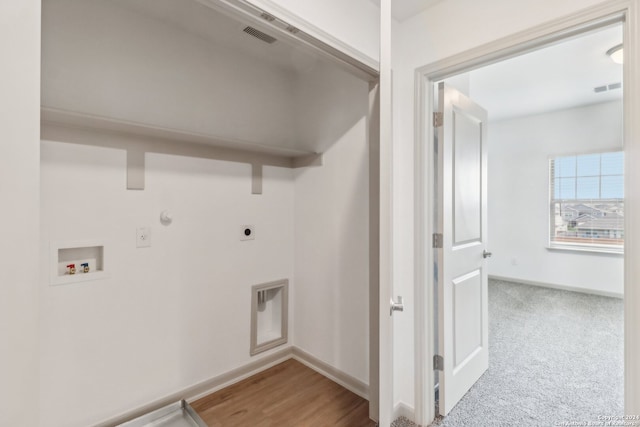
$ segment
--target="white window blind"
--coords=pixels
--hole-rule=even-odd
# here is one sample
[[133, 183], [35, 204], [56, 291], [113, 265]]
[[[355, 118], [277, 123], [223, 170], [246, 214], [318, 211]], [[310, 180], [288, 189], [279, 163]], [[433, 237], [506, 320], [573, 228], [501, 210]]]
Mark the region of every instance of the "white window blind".
[[573, 248], [622, 252], [624, 245], [624, 152], [611, 152], [559, 157], [550, 159], [549, 171], [550, 181], [550, 247]]

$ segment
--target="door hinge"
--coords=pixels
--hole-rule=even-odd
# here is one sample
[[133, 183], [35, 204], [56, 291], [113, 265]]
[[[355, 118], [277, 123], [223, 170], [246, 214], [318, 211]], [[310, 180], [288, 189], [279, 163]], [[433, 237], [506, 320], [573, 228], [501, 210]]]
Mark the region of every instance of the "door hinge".
[[433, 236], [432, 248], [443, 248], [443, 235], [440, 233], [434, 233]]
[[443, 371], [444, 365], [444, 360], [442, 356], [440, 355], [434, 355], [433, 360], [433, 369], [436, 370]]
[[443, 113], [441, 112], [434, 112], [433, 115], [433, 123], [434, 129], [443, 125]]

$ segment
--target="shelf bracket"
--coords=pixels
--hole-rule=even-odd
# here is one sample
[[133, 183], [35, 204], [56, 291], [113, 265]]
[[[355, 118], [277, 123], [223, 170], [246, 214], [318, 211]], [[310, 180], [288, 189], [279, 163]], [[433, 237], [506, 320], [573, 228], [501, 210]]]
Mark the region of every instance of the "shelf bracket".
[[145, 186], [145, 153], [143, 150], [127, 149], [127, 190], [144, 190]]
[[257, 164], [251, 163], [252, 173], [252, 194], [260, 195], [262, 194], [263, 168], [262, 164]]

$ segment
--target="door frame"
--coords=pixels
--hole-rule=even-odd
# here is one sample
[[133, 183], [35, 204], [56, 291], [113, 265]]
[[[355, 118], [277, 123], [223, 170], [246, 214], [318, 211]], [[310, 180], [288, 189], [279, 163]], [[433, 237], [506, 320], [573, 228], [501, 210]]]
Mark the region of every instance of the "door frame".
[[372, 297], [371, 304], [378, 303], [377, 307], [370, 307], [370, 310], [378, 309], [377, 318], [371, 317], [371, 321], [377, 322], [373, 329], [378, 331], [378, 340], [372, 339], [372, 346], [377, 344], [377, 349], [371, 348], [372, 352], [377, 355], [378, 371], [377, 379], [373, 374], [370, 380], [371, 388], [375, 389], [369, 393], [375, 397], [371, 401], [378, 411], [377, 421], [380, 426], [389, 426], [393, 421], [393, 321], [390, 310], [390, 303], [393, 297], [393, 229], [392, 225], [393, 201], [392, 175], [393, 171], [392, 118], [392, 88], [391, 45], [392, 35], [391, 0], [380, 0], [380, 55], [379, 68], [378, 111], [377, 148], [372, 147], [376, 151], [370, 161], [370, 170], [375, 170], [378, 175], [372, 179], [370, 185], [375, 186], [378, 194], [370, 196], [370, 203], [375, 204], [378, 224], [370, 224], [378, 227], [377, 244], [377, 258], [371, 260], [372, 278], [377, 281], [378, 287], [377, 301]]
[[[640, 138], [640, 121], [633, 120], [640, 112], [640, 67], [640, 15], [637, 0], [610, 0], [570, 15], [497, 40], [415, 69], [415, 110], [414, 124], [415, 234], [414, 248], [415, 260], [433, 260], [434, 252], [432, 248], [434, 184], [433, 177], [434, 128], [432, 123], [434, 83], [448, 77], [536, 50], [542, 47], [615, 23], [622, 23], [625, 58], [623, 66], [623, 120], [624, 124], [623, 135], [625, 158], [625, 232], [626, 236], [624, 260], [624, 363], [625, 369], [624, 378], [625, 414], [640, 414], [640, 361], [640, 345], [640, 338], [633, 336], [633, 332], [640, 329], [640, 288], [631, 286], [640, 279], [640, 264], [630, 262], [640, 256], [640, 186], [632, 186], [633, 182], [640, 182], [640, 169], [631, 167], [640, 163], [640, 141], [634, 141], [634, 137]], [[434, 354], [435, 325], [433, 317], [434, 297], [433, 263], [416, 261], [414, 274], [415, 310], [414, 326], [415, 354], [415, 420], [418, 425], [428, 425], [435, 417], [435, 374], [431, 364]]]

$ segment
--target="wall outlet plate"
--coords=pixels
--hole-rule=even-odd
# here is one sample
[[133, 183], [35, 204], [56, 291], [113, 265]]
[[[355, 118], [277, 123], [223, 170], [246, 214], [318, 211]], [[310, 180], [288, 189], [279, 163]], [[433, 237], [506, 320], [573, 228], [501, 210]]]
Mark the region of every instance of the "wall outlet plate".
[[138, 227], [136, 230], [136, 247], [138, 248], [151, 247], [151, 227]]
[[255, 240], [255, 227], [252, 225], [243, 225], [242, 227], [241, 225], [240, 240], [242, 241], [251, 240]]

